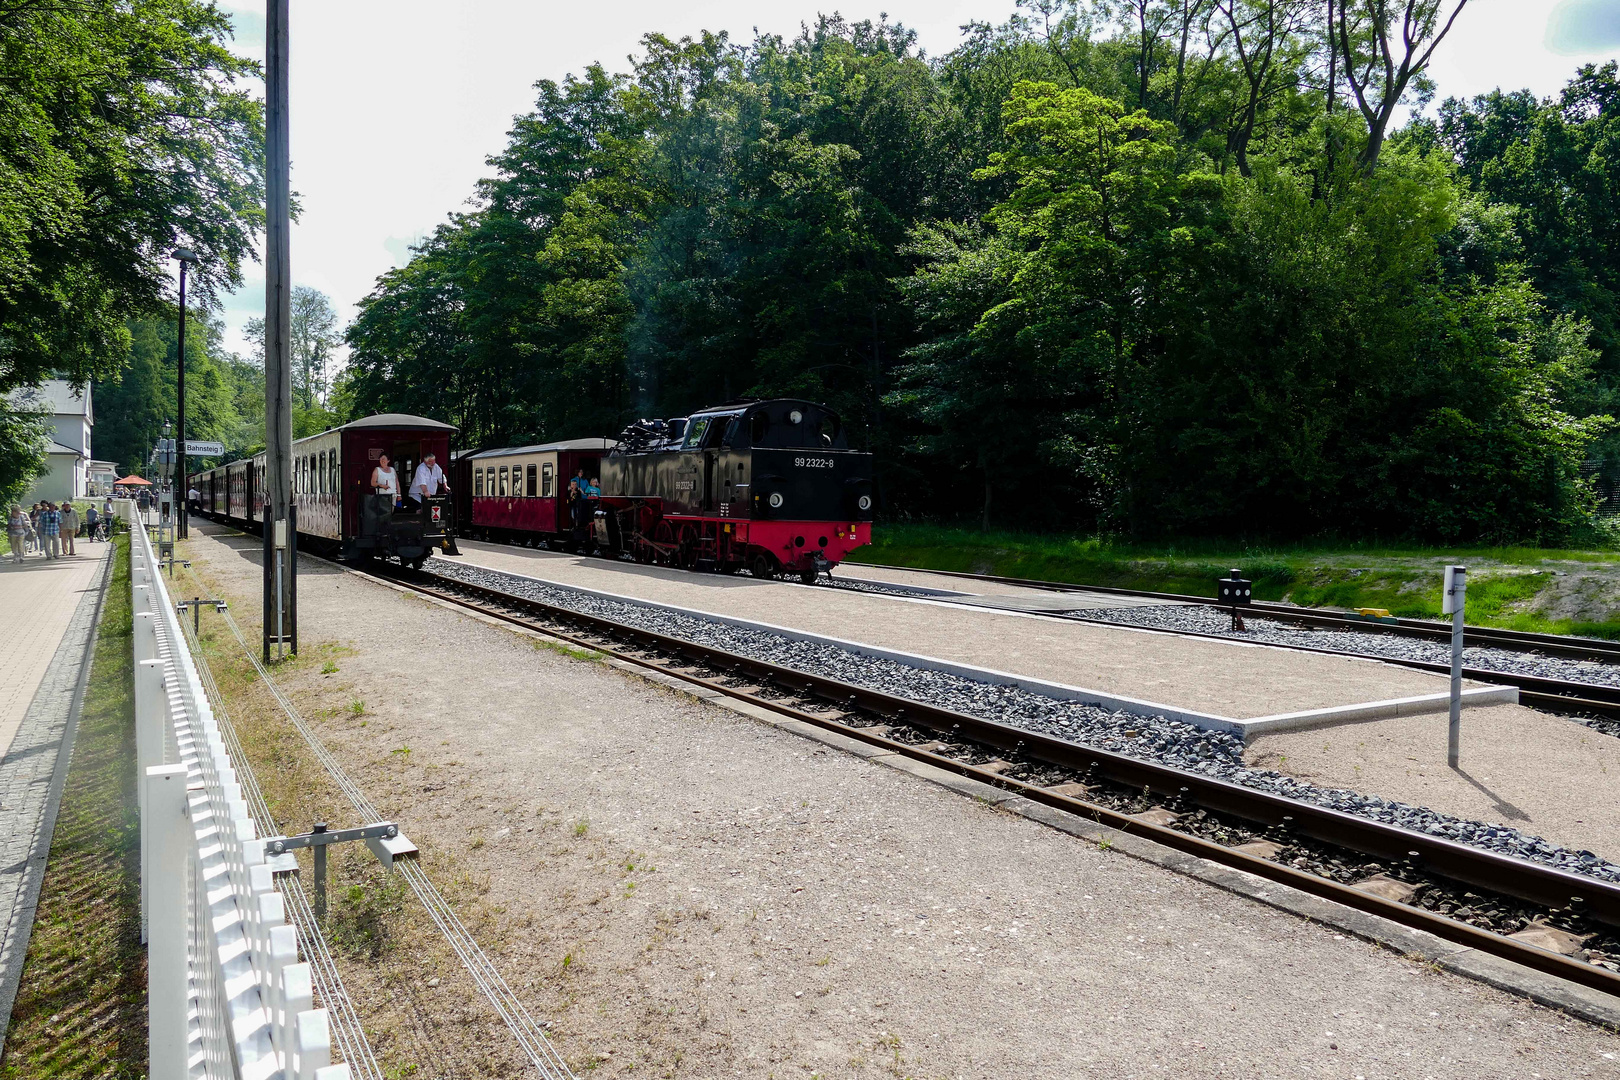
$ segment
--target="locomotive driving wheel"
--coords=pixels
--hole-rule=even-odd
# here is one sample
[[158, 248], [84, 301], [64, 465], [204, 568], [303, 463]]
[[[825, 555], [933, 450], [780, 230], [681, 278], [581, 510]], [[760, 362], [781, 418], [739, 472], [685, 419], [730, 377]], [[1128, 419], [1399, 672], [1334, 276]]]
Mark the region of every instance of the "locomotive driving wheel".
[[654, 559], [659, 565], [668, 565], [675, 561], [674, 557], [676, 545], [676, 538], [673, 530], [669, 522], [660, 520], [654, 529], [653, 538], [656, 545]]
[[753, 577], [763, 579], [774, 579], [776, 575], [776, 561], [768, 554], [764, 552], [756, 552], [750, 559], [748, 564], [750, 573]]
[[680, 545], [677, 555], [677, 563], [682, 569], [694, 570], [697, 566], [700, 543], [696, 530], [688, 526], [682, 529], [680, 540]]

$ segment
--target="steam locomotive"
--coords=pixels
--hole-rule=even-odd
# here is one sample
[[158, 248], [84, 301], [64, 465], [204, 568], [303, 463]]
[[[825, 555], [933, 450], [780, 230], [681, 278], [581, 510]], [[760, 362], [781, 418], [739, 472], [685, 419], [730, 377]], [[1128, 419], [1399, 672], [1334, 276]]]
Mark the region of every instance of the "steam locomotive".
[[[795, 398], [716, 405], [680, 419], [635, 421], [614, 440], [590, 439], [463, 454], [455, 462], [458, 531], [465, 535], [631, 556], [638, 562], [734, 572], [745, 567], [755, 576], [769, 578], [790, 572], [808, 583], [870, 540], [874, 501], [871, 454], [850, 449], [840, 417], [822, 405]], [[581, 504], [568, 502], [569, 478], [581, 474], [600, 490]]]

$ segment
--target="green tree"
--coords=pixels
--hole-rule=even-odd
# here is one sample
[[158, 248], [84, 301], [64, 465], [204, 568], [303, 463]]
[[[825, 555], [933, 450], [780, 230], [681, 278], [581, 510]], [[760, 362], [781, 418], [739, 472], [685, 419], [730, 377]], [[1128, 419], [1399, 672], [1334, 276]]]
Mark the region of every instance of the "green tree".
[[0, 513], [7, 512], [11, 504], [23, 498], [36, 479], [44, 473], [48, 464], [47, 454], [51, 439], [51, 416], [48, 411], [26, 407], [0, 398]]
[[[294, 438], [300, 438], [319, 433], [346, 419], [331, 407], [332, 380], [335, 374], [333, 356], [343, 339], [337, 328], [338, 318], [329, 297], [312, 286], [295, 285], [291, 293], [289, 334]], [[265, 325], [263, 318], [250, 318], [244, 325], [243, 334], [252, 344], [253, 353], [250, 366], [238, 363], [232, 371], [242, 380], [243, 405], [254, 402], [258, 442], [263, 440]], [[249, 385], [256, 376], [258, 384], [256, 396]]]
[[196, 297], [207, 303], [223, 288], [241, 284], [240, 268], [262, 223], [262, 109], [238, 81], [257, 72], [257, 66], [228, 51], [229, 17], [204, 0], [85, 0], [71, 4], [22, 0], [0, 13], [0, 207], [0, 393], [56, 375], [81, 384], [113, 374], [129, 350], [128, 319], [160, 314], [175, 274], [167, 253], [184, 244], [203, 256], [193, 278]]
[[[130, 345], [118, 374], [93, 384], [92, 398], [97, 421], [93, 431], [93, 453], [101, 459], [114, 461], [127, 471], [144, 472], [150, 451], [163, 435], [163, 423], [175, 421], [177, 398], [177, 319], [147, 319], [131, 321], [127, 329]], [[233, 457], [241, 452], [242, 420], [237, 408], [235, 377], [222, 346], [223, 325], [218, 321], [193, 319], [187, 325], [187, 437], [222, 442]], [[209, 464], [206, 459], [192, 459], [192, 466]]]

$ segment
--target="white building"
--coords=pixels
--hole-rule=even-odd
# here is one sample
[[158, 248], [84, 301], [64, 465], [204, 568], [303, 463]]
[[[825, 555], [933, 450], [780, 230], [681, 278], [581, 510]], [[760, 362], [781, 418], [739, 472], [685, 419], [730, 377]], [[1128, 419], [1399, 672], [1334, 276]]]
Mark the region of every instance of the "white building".
[[41, 500], [59, 501], [72, 498], [82, 498], [88, 494], [91, 439], [94, 420], [89, 386], [80, 391], [64, 380], [48, 380], [36, 387], [15, 391], [10, 397], [11, 407], [21, 409], [38, 408], [42, 405], [52, 413], [52, 442], [49, 448], [47, 469], [37, 480], [23, 500], [25, 505]]

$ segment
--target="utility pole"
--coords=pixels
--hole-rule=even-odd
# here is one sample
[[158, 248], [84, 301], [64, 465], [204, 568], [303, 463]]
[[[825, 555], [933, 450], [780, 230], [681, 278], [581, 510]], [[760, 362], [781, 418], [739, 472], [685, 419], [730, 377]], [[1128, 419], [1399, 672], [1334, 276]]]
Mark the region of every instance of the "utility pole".
[[171, 503], [179, 502], [175, 509], [176, 535], [178, 539], [188, 539], [187, 496], [189, 489], [189, 470], [186, 452], [185, 429], [185, 360], [187, 315], [186, 298], [187, 265], [198, 263], [198, 257], [188, 248], [179, 248], [171, 256], [179, 262], [179, 313], [177, 363], [177, 433], [174, 448], [175, 475], [179, 480], [171, 482]]
[[266, 139], [267, 223], [265, 345], [266, 402], [266, 473], [265, 477], [263, 654], [266, 663], [272, 659], [272, 642], [276, 645], [278, 658], [284, 651], [297, 652], [296, 607], [296, 511], [292, 505], [291, 478], [292, 418], [290, 336], [290, 170], [288, 72], [289, 27], [288, 0], [266, 0]]

